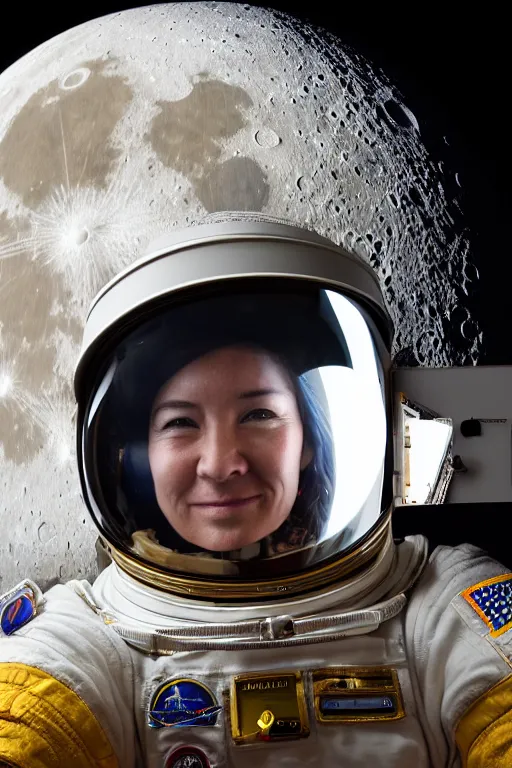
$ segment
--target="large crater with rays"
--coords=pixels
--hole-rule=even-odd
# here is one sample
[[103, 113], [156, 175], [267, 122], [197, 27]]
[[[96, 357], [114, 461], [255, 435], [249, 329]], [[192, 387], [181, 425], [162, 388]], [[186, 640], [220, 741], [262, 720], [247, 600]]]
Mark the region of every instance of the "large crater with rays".
[[468, 257], [468, 243], [459, 225], [458, 201], [448, 196], [441, 169], [427, 155], [416, 119], [387, 78], [333, 36], [275, 11], [228, 3], [188, 2], [132, 9], [83, 24], [47, 42], [0, 75], [0, 535], [0, 589], [26, 574], [43, 581], [91, 574], [94, 532], [87, 526], [74, 466], [72, 374], [87, 306], [98, 289], [119, 270], [136, 259], [151, 241], [166, 231], [214, 213], [233, 210], [274, 214], [315, 230], [363, 256], [378, 271], [396, 327], [395, 352], [401, 364], [440, 365], [471, 364], [477, 361], [482, 338], [466, 307], [469, 288], [478, 276]]

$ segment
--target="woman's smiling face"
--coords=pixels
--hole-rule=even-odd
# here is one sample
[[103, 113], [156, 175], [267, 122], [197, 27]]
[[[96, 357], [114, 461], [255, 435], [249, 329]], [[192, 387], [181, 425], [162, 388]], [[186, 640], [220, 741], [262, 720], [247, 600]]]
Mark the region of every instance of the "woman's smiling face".
[[303, 446], [303, 428], [292, 380], [286, 369], [270, 353], [246, 347], [226, 347], [207, 354], [184, 367], [163, 386], [153, 404], [149, 433], [149, 459], [158, 503], [167, 520], [181, 537], [195, 545], [210, 551], [232, 551], [258, 541], [277, 530], [289, 515], [297, 496], [300, 471], [307, 465], [309, 458]]

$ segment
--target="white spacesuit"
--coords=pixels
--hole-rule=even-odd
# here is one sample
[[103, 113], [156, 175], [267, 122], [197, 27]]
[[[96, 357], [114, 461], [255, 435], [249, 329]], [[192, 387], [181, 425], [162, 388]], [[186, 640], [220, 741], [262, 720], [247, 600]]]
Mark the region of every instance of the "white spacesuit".
[[393, 494], [393, 431], [389, 386], [391, 327], [374, 273], [363, 262], [317, 234], [261, 217], [231, 216], [171, 234], [101, 291], [90, 312], [76, 378], [79, 467], [84, 498], [112, 560], [93, 585], [81, 580], [53, 587], [44, 596], [30, 580], [2, 596], [0, 655], [0, 760], [18, 768], [214, 768], [242, 766], [444, 767], [501, 768], [512, 765], [512, 573], [471, 545], [430, 549], [421, 535], [394, 543], [390, 522]]

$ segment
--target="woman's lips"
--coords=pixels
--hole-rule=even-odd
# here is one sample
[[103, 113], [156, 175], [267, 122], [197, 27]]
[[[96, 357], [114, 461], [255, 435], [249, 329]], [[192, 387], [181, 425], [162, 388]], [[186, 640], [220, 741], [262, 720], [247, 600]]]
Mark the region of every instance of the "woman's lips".
[[204, 502], [195, 502], [190, 505], [193, 506], [205, 509], [219, 509], [243, 507], [255, 501], [260, 498], [261, 494], [243, 498], [231, 498], [220, 500], [211, 500]]

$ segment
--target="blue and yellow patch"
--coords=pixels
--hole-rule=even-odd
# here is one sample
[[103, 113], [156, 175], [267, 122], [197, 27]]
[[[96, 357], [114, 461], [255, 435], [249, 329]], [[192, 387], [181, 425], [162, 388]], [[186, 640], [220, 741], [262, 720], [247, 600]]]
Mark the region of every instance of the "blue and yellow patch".
[[512, 628], [512, 572], [475, 584], [460, 594], [474, 609], [490, 629], [491, 636], [495, 637], [500, 635]]
[[222, 708], [217, 702], [212, 692], [203, 684], [196, 680], [185, 678], [172, 680], [160, 685], [152, 697], [148, 717], [148, 725], [153, 728], [157, 728], [173, 726], [214, 726], [217, 721], [218, 715]]

